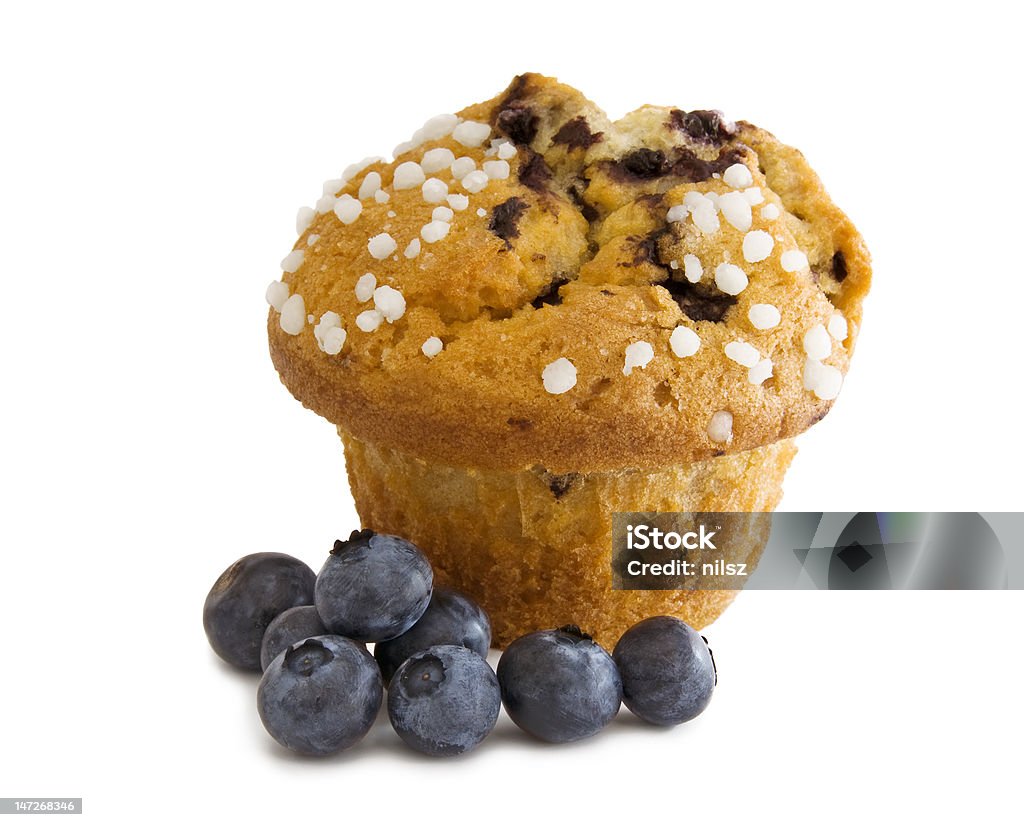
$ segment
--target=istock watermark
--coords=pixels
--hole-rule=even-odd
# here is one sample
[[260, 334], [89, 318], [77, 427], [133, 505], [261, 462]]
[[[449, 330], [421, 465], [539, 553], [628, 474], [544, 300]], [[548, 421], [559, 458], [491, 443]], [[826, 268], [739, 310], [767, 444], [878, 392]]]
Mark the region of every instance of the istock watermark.
[[657, 528], [643, 523], [637, 525], [627, 525], [627, 549], [645, 550], [649, 548], [673, 550], [683, 548], [689, 550], [717, 549], [713, 542], [716, 531], [708, 531], [705, 525], [700, 524], [697, 530], [680, 533], [675, 531], [664, 532]]
[[614, 514], [611, 570], [614, 589], [708, 590], [713, 589], [1024, 589], [1024, 512], [800, 512], [748, 513], [624, 512]]

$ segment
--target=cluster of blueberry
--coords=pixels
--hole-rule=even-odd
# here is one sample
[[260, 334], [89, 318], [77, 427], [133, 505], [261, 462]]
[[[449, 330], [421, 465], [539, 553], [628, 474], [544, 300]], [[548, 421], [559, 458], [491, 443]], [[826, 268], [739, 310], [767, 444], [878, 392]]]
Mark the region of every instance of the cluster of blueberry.
[[[204, 605], [204, 627], [213, 650], [233, 666], [262, 672], [257, 698], [259, 714], [268, 732], [285, 747], [308, 755], [327, 755], [353, 746], [369, 731], [382, 705], [386, 684], [388, 716], [396, 732], [412, 748], [430, 755], [457, 755], [473, 749], [493, 730], [502, 702], [512, 720], [525, 731], [548, 742], [569, 742], [595, 734], [609, 723], [623, 703], [644, 721], [668, 727], [693, 718], [707, 706], [716, 682], [716, 669], [705, 639], [684, 623], [672, 617], [647, 618], [627, 631], [610, 654], [575, 626], [535, 632], [517, 639], [501, 654], [496, 675], [486, 660], [491, 634], [487, 614], [463, 593], [434, 586], [430, 563], [416, 546], [401, 538], [363, 530], [336, 544], [319, 574], [292, 556], [274, 553], [251, 554], [238, 560], [215, 582]], [[365, 645], [375, 643], [372, 656]]]

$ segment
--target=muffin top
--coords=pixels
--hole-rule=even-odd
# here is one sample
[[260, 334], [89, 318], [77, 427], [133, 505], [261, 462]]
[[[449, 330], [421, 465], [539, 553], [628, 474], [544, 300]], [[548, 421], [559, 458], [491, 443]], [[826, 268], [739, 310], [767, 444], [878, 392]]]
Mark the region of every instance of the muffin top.
[[317, 206], [298, 211], [299, 241], [282, 263], [283, 277], [268, 288], [270, 352], [283, 382], [302, 403], [356, 437], [448, 465], [513, 469], [540, 466], [555, 473], [658, 467], [738, 452], [793, 436], [824, 417], [840, 390], [861, 321], [861, 305], [870, 283], [869, 255], [857, 230], [831, 200], [801, 154], [746, 121], [733, 123], [716, 111], [644, 106], [614, 122], [576, 90], [545, 77], [525, 73], [493, 100], [433, 118], [394, 151], [395, 160], [367, 159], [326, 184]]

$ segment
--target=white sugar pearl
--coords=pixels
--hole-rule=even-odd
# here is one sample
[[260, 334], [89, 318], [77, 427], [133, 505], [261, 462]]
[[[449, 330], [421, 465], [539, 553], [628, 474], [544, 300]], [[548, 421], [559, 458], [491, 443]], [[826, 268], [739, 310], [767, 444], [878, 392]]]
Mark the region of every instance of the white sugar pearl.
[[416, 258], [419, 254], [421, 250], [421, 243], [419, 238], [414, 238], [409, 243], [405, 249], [403, 254], [408, 259]]
[[723, 180], [731, 187], [737, 189], [741, 189], [752, 186], [753, 181], [753, 177], [747, 166], [741, 163], [734, 163], [726, 169], [723, 175]]
[[327, 194], [318, 199], [315, 205], [315, 209], [316, 213], [322, 215], [330, 212], [333, 208], [337, 199], [333, 194]]
[[305, 325], [307, 317], [303, 297], [296, 293], [286, 300], [282, 306], [280, 318], [280, 325], [283, 331], [291, 335], [296, 335], [301, 332]]
[[840, 342], [844, 342], [848, 336], [848, 322], [842, 314], [837, 312], [830, 319], [827, 326], [828, 331], [831, 336]]
[[448, 148], [439, 147], [427, 151], [424, 155], [420, 163], [421, 167], [425, 173], [432, 173], [440, 171], [449, 167], [455, 161], [455, 154]]
[[821, 365], [820, 371], [816, 385], [813, 390], [816, 396], [823, 400], [832, 400], [837, 397], [842, 387], [843, 377], [840, 370], [830, 365]]
[[510, 172], [510, 166], [508, 162], [504, 160], [485, 161], [482, 165], [482, 170], [490, 180], [499, 180], [508, 179]]
[[342, 223], [347, 225], [351, 224], [358, 218], [361, 213], [363, 208], [361, 202], [351, 196], [346, 194], [337, 200], [334, 206], [334, 212], [337, 217]]
[[397, 243], [391, 235], [385, 232], [372, 237], [368, 240], [367, 248], [373, 258], [380, 260], [384, 260], [393, 253], [397, 248]]
[[741, 192], [730, 192], [718, 196], [718, 206], [724, 218], [737, 230], [744, 232], [750, 229], [752, 222], [751, 206]]
[[335, 326], [329, 329], [325, 334], [320, 345], [321, 349], [328, 355], [336, 355], [340, 353], [344, 346], [347, 336], [346, 332], [343, 328]]
[[402, 155], [416, 148], [422, 144], [422, 134], [414, 134], [413, 138], [408, 141], [397, 144], [392, 151], [392, 157], [396, 159]]
[[761, 357], [757, 349], [748, 343], [737, 341], [733, 341], [725, 345], [724, 349], [726, 356], [744, 367], [752, 368], [760, 361]]
[[443, 343], [441, 339], [435, 336], [432, 336], [425, 340], [421, 346], [422, 353], [428, 358], [432, 359], [443, 350]]
[[482, 217], [480, 218], [484, 217], [488, 214], [487, 213], [486, 209], [482, 208], [478, 208], [476, 211], [477, 216]]
[[744, 257], [747, 262], [754, 263], [765, 260], [772, 252], [774, 245], [774, 239], [770, 234], [763, 230], [755, 230], [747, 233], [744, 237], [742, 249]]
[[715, 413], [711, 418], [708, 425], [707, 430], [708, 435], [711, 440], [717, 443], [727, 443], [732, 437], [733, 417], [731, 413], [723, 410]]
[[545, 390], [549, 393], [555, 395], [564, 393], [576, 386], [577, 378], [577, 370], [569, 359], [562, 357], [547, 365], [542, 372], [542, 380]]
[[398, 290], [386, 285], [376, 287], [373, 296], [375, 309], [390, 323], [395, 321], [404, 315], [406, 308], [406, 302], [402, 294]]
[[344, 186], [347, 181], [344, 179], [327, 179], [322, 186], [322, 195], [334, 195]]
[[392, 158], [396, 160], [401, 156], [417, 148], [422, 144], [424, 139], [421, 130], [417, 130], [409, 140], [400, 143], [395, 146], [392, 151]]
[[395, 190], [402, 190], [411, 189], [421, 185], [425, 180], [425, 175], [423, 169], [418, 163], [411, 161], [401, 163], [395, 168], [393, 180], [393, 185]]
[[340, 326], [341, 320], [340, 315], [332, 311], [327, 311], [321, 317], [319, 323], [315, 325], [313, 332], [316, 339], [322, 350], [323, 348], [323, 338], [329, 329]]
[[831, 354], [832, 346], [832, 341], [825, 327], [821, 324], [816, 324], [806, 332], [803, 338], [803, 347], [805, 352], [810, 359], [818, 360], [822, 360], [826, 358]]
[[355, 287], [355, 295], [358, 302], [365, 302], [370, 300], [376, 287], [376, 279], [374, 275], [368, 272], [361, 276], [357, 281]]
[[498, 146], [497, 153], [497, 158], [504, 160], [509, 160], [517, 154], [517, 149], [511, 142], [505, 141]]
[[432, 244], [446, 237], [450, 229], [450, 224], [444, 221], [435, 221], [430, 222], [422, 227], [420, 233], [424, 241]]
[[357, 175], [369, 166], [374, 163], [384, 160], [381, 156], [370, 156], [350, 165], [343, 170], [342, 175], [342, 182], [346, 183], [351, 180]]
[[654, 351], [652, 345], [645, 341], [639, 341], [630, 344], [625, 349], [625, 359], [624, 366], [622, 370], [623, 374], [627, 376], [631, 375], [633, 368], [643, 368], [654, 358]]
[[451, 134], [456, 141], [464, 146], [471, 147], [478, 147], [490, 136], [491, 128], [488, 124], [470, 121], [466, 121], [455, 126]]
[[751, 206], [756, 206], [764, 202], [764, 197], [760, 187], [751, 187], [742, 191], [744, 196], [744, 197]]
[[693, 254], [685, 254], [683, 261], [685, 278], [691, 283], [695, 283], [699, 282], [703, 275], [703, 267], [697, 256]]
[[293, 250], [281, 261], [280, 266], [283, 271], [289, 273], [293, 273], [297, 271], [304, 261], [304, 250]]
[[437, 221], [444, 221], [449, 222], [453, 219], [454, 215], [453, 211], [449, 207], [441, 206], [433, 208], [432, 215], [432, 220]]
[[708, 199], [704, 199], [691, 209], [691, 215], [695, 226], [706, 234], [712, 234], [718, 231], [720, 227], [720, 222], [714, 204]]
[[319, 234], [310, 234], [306, 240], [307, 246], [312, 246], [316, 244], [320, 237]]
[[390, 194], [382, 189], [378, 189], [374, 194], [374, 201], [381, 204], [386, 203], [390, 200]]
[[769, 221], [777, 219], [780, 214], [778, 207], [773, 203], [768, 203], [762, 208], [760, 213], [762, 218]]
[[670, 347], [675, 356], [681, 358], [685, 358], [693, 355], [699, 350], [701, 342], [697, 333], [688, 327], [682, 326], [678, 326], [673, 331], [669, 338]]
[[290, 293], [290, 288], [288, 284], [280, 281], [272, 281], [268, 286], [265, 296], [267, 301], [276, 311], [280, 312]]
[[743, 270], [737, 266], [732, 264], [724, 263], [717, 266], [715, 272], [715, 282], [717, 287], [724, 292], [730, 295], [737, 295], [743, 291], [748, 285], [749, 281]]
[[753, 326], [759, 330], [767, 330], [775, 327], [781, 322], [781, 314], [777, 307], [771, 304], [753, 304], [748, 311], [748, 318]]
[[813, 391], [817, 384], [821, 374], [821, 370], [824, 366], [821, 362], [810, 358], [806, 358], [804, 363], [804, 367], [802, 376], [804, 390]]
[[674, 259], [672, 259], [669, 263], [669, 267], [673, 270], [678, 270], [679, 268], [679, 264], [678, 260]]
[[456, 180], [460, 180], [476, 169], [476, 162], [471, 158], [467, 156], [462, 156], [451, 163], [450, 168], [452, 175]]
[[748, 372], [748, 381], [754, 385], [760, 385], [773, 375], [773, 364], [771, 358], [765, 358], [760, 360], [757, 364], [750, 368]]
[[448, 192], [448, 185], [442, 181], [436, 178], [429, 178], [422, 184], [422, 195], [424, 200], [428, 203], [440, 203], [446, 199]]
[[452, 209], [458, 211], [464, 211], [469, 205], [469, 197], [463, 194], [451, 194], [447, 196], [447, 202]]
[[798, 250], [786, 250], [780, 257], [780, 263], [783, 270], [787, 272], [795, 272], [802, 271], [808, 268], [808, 260], [806, 254]]
[[366, 175], [361, 184], [358, 193], [359, 200], [366, 199], [372, 197], [380, 189], [382, 181], [380, 173], [376, 171], [371, 171]]
[[361, 331], [369, 333], [377, 330], [384, 319], [383, 315], [377, 309], [363, 311], [357, 315], [355, 321], [356, 325]]
[[473, 171], [461, 179], [461, 184], [464, 189], [471, 193], [477, 193], [483, 190], [487, 185], [489, 180], [487, 175], [481, 171]]
[[425, 140], [437, 140], [450, 134], [459, 122], [459, 118], [455, 115], [446, 113], [435, 116], [429, 119], [420, 130]]
[[296, 217], [296, 231], [300, 236], [311, 225], [316, 216], [316, 210], [307, 206], [303, 206], [298, 209]]
[[683, 203], [686, 206], [692, 211], [709, 200], [707, 198], [704, 194], [694, 190], [691, 190], [684, 194]]
[[803, 374], [803, 383], [806, 390], [814, 392], [816, 396], [824, 400], [830, 400], [836, 398], [842, 385], [842, 374], [837, 368], [823, 364], [819, 361], [809, 358], [805, 362]]
[[680, 204], [672, 207], [667, 211], [666, 220], [669, 222], [680, 222], [685, 220], [689, 213], [688, 207], [684, 204]]

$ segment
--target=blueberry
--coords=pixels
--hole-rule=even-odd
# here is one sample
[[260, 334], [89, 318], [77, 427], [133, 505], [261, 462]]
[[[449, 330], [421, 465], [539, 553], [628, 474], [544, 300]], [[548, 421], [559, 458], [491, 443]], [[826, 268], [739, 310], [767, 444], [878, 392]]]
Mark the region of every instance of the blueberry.
[[427, 609], [420, 619], [404, 634], [375, 646], [374, 655], [381, 669], [385, 682], [389, 681], [400, 664], [412, 655], [437, 645], [450, 644], [463, 646], [486, 658], [490, 644], [491, 632], [488, 616], [477, 604], [460, 592], [440, 587], [435, 588]]
[[615, 663], [606, 651], [575, 626], [566, 626], [558, 629], [535, 632], [519, 638], [511, 643], [500, 658], [497, 673], [505, 708], [515, 724], [537, 738], [556, 743], [570, 742], [596, 734], [610, 722], [620, 708], [622, 685]]
[[260, 682], [257, 695], [257, 706], [262, 721], [268, 732], [282, 745], [299, 753], [317, 756], [326, 755], [351, 747], [363, 738], [374, 722], [382, 703], [383, 686], [378, 667], [372, 657], [356, 643], [338, 636], [324, 635], [303, 640], [291, 645], [270, 663]]
[[423, 614], [429, 604], [432, 588], [432, 570], [425, 556], [415, 545], [401, 538], [365, 530], [353, 532], [348, 541], [336, 541], [330, 556], [317, 576], [315, 590], [315, 605], [327, 629], [336, 634], [360, 641], [373, 642], [388, 640], [406, 632]]
[[663, 726], [673, 726], [692, 719], [701, 713], [709, 704], [717, 679], [716, 668], [706, 641], [696, 630], [674, 617], [660, 616], [641, 621], [625, 632], [614, 649], [613, 656], [621, 674], [624, 704], [637, 716], [650, 723]]
[[313, 602], [315, 574], [306, 564], [289, 555], [278, 553], [255, 553], [237, 560], [219, 577], [209, 592], [204, 605], [203, 624], [211, 646], [219, 656], [236, 667], [257, 671], [261, 669], [260, 652], [264, 632], [272, 620], [284, 610]]
[[475, 748], [494, 728], [501, 706], [501, 694], [496, 676], [484, 658], [467, 648], [455, 645], [438, 645], [414, 655], [405, 661], [394, 674], [388, 693], [388, 714], [395, 731], [412, 748], [431, 756], [448, 756], [461, 754]]
[[281, 613], [269, 624], [264, 634], [261, 647], [261, 665], [264, 670], [277, 655], [291, 645], [306, 638], [329, 634], [313, 605], [293, 607]]
[[[264, 634], [261, 650], [261, 663], [264, 670], [275, 657], [290, 645], [306, 638], [329, 634], [313, 605], [290, 608], [277, 616], [270, 624]], [[356, 642], [362, 649], [366, 650], [366, 643]]]

